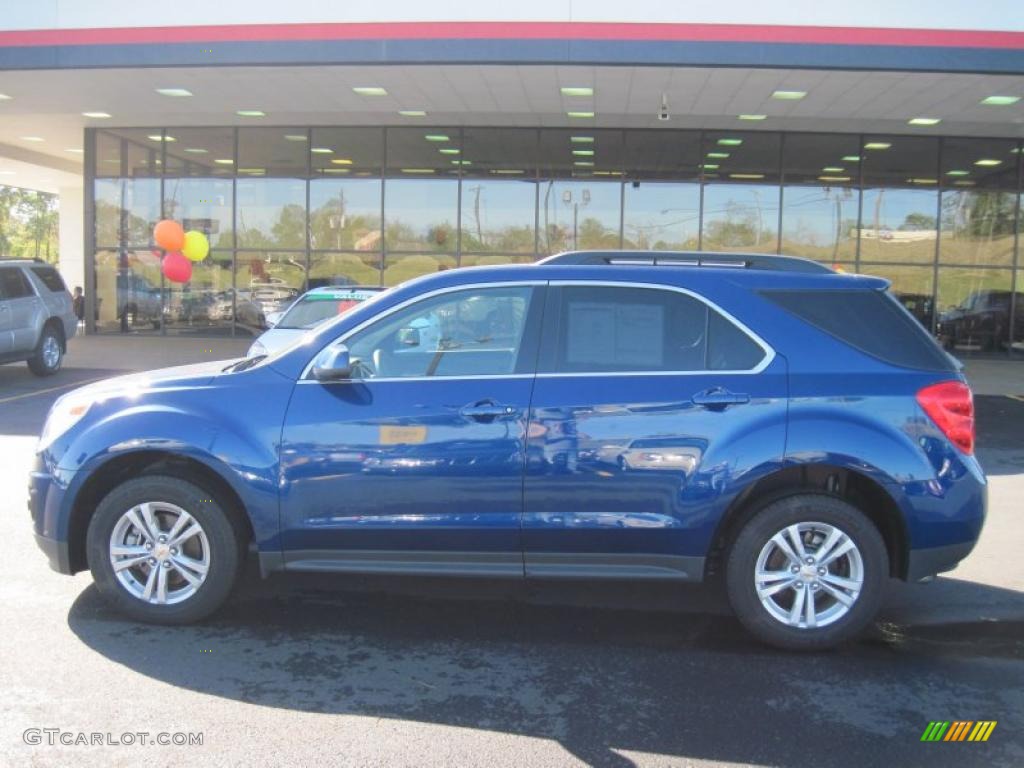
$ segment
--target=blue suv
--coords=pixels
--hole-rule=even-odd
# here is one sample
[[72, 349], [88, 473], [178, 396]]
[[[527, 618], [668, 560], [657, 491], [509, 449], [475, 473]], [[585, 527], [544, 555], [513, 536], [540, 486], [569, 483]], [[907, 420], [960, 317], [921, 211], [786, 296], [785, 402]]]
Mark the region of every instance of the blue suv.
[[633, 253], [566, 253], [541, 264], [452, 270], [414, 280], [374, 297], [272, 356], [197, 365], [118, 378], [81, 388], [57, 400], [47, 418], [29, 488], [36, 538], [56, 571], [69, 574], [89, 568], [101, 592], [131, 618], [169, 624], [197, 621], [217, 609], [231, 593], [248, 552], [255, 552], [263, 574], [280, 571], [696, 581], [723, 577], [734, 613], [755, 636], [780, 647], [825, 648], [854, 637], [873, 619], [889, 578], [916, 580], [953, 568], [974, 547], [985, 517], [986, 480], [974, 455], [973, 397], [956, 365], [876, 278], [837, 274], [810, 262], [776, 257]]

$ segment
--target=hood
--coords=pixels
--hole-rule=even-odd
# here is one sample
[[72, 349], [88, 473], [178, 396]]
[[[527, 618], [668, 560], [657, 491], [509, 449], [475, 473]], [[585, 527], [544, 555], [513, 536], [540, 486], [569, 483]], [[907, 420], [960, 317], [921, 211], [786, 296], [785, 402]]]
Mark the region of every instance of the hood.
[[157, 389], [186, 388], [201, 387], [208, 384], [228, 366], [238, 359], [229, 359], [178, 366], [119, 376], [92, 383], [72, 391], [76, 395], [114, 395], [130, 391], [141, 391]]
[[283, 328], [273, 328], [263, 333], [257, 340], [266, 350], [266, 354], [273, 354], [290, 345], [305, 334], [311, 329], [295, 328], [297, 329]]

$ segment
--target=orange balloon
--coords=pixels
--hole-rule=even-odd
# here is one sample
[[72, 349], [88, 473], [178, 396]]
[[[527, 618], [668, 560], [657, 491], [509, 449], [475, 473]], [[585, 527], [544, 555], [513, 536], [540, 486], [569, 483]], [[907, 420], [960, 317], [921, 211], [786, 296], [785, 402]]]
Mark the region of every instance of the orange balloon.
[[184, 246], [185, 238], [185, 234], [182, 227], [178, 222], [171, 220], [162, 220], [154, 227], [154, 240], [159, 247], [167, 251], [178, 251]]

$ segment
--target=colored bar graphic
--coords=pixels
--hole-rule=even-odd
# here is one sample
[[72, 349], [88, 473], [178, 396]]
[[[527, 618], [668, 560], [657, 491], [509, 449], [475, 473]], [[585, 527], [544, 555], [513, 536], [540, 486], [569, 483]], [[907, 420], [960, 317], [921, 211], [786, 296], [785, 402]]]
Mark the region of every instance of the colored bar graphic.
[[920, 740], [931, 742], [939, 741], [954, 742], [971, 741], [980, 742], [987, 741], [992, 733], [998, 721], [931, 721], [923, 733]]

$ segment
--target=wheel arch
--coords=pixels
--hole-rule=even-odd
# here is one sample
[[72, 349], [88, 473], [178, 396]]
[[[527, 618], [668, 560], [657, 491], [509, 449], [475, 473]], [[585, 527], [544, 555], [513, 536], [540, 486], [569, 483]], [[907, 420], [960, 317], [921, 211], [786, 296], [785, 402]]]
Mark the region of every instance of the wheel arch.
[[705, 578], [715, 574], [723, 561], [723, 555], [740, 530], [760, 509], [779, 499], [804, 493], [823, 493], [840, 498], [854, 505], [870, 519], [885, 542], [890, 568], [890, 576], [906, 579], [907, 573], [910, 537], [899, 504], [886, 488], [874, 478], [848, 467], [822, 463], [804, 463], [785, 467], [761, 478], [744, 490], [733, 500], [719, 523], [712, 541], [711, 555], [707, 561]]
[[108, 460], [90, 474], [75, 496], [70, 509], [68, 528], [69, 562], [72, 573], [87, 569], [89, 565], [86, 550], [86, 533], [96, 507], [103, 498], [125, 480], [149, 474], [168, 475], [197, 484], [216, 496], [234, 520], [247, 543], [254, 540], [254, 531], [243, 501], [230, 482], [215, 469], [193, 457], [158, 450], [145, 450], [120, 455]]

